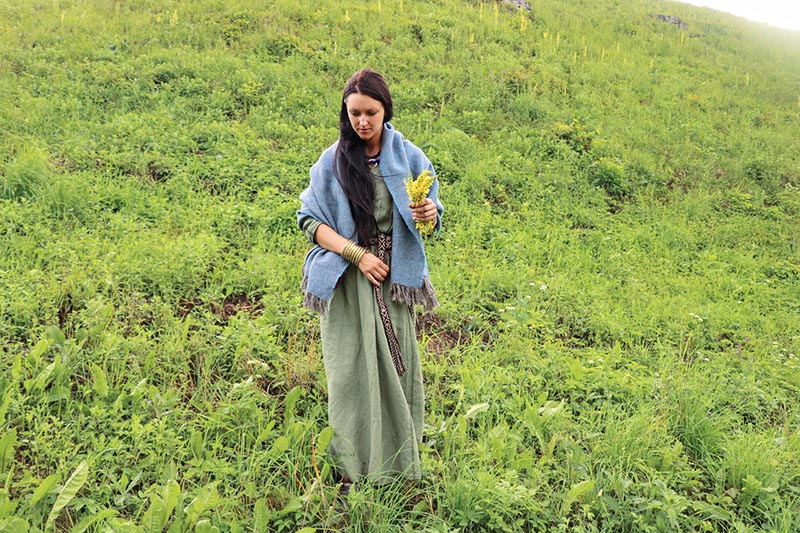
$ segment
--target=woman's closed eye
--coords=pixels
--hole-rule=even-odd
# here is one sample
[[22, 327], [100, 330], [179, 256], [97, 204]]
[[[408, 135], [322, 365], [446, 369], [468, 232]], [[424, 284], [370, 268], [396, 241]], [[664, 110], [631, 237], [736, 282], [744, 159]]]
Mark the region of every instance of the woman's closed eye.
[[[374, 116], [379, 112], [376, 110], [370, 110], [365, 113], [369, 116]], [[351, 111], [350, 113], [352, 116], [357, 117], [361, 115], [362, 113], [358, 111]]]

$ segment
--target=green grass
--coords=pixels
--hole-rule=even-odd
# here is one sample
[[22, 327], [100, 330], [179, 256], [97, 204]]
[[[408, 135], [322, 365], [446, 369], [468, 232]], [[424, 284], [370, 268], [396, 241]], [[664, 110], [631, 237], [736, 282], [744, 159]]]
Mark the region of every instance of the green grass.
[[[800, 144], [799, 35], [667, 1], [535, 2], [531, 15], [479, 0], [419, 0], [223, 2], [59, 0], [0, 4], [0, 348], [0, 531], [425, 531], [429, 532], [528, 531], [797, 531], [800, 527], [800, 335]], [[443, 232], [427, 246], [432, 276], [442, 304], [432, 316], [419, 317], [427, 400], [422, 483], [363, 487], [344, 516], [337, 512], [327, 447], [326, 394], [316, 317], [301, 307], [300, 268], [307, 245], [293, 220], [310, 165], [336, 137], [340, 90], [347, 76], [366, 65], [386, 74], [396, 103], [395, 125], [433, 159], [446, 207]], [[651, 17], [658, 12], [679, 16], [690, 25], [686, 30]]]

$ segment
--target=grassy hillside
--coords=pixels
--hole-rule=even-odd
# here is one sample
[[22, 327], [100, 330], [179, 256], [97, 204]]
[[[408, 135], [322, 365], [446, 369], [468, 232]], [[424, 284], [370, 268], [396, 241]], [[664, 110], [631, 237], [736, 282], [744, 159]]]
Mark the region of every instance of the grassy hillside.
[[[653, 0], [534, 1], [531, 14], [482, 0], [248, 1], [9, 0], [0, 4], [0, 475], [0, 531], [461, 531], [800, 531], [800, 103], [800, 36], [687, 5]], [[351, 73], [365, 65], [386, 74], [394, 95], [397, 128], [426, 151], [437, 169], [446, 210], [442, 234], [427, 247], [441, 308], [419, 319], [427, 402], [422, 484], [363, 489], [354, 495], [347, 516], [336, 515], [327, 448], [326, 397], [316, 317], [301, 307], [300, 268], [307, 246], [293, 220], [311, 163], [336, 138], [340, 88]], [[656, 13], [680, 17], [688, 28], [658, 20]]]

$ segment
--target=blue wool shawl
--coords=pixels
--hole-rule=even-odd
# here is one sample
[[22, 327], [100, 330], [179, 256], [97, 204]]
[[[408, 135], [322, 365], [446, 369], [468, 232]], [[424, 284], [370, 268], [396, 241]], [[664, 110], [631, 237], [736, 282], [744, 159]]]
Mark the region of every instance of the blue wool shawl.
[[[405, 184], [410, 174], [416, 178], [425, 170], [433, 171], [432, 165], [422, 151], [405, 138], [387, 122], [383, 128], [380, 158], [380, 171], [394, 202], [392, 240], [392, 260], [390, 275], [392, 299], [410, 305], [422, 305], [427, 311], [439, 305], [430, 282], [423, 241], [413, 219]], [[358, 242], [356, 228], [346, 196], [334, 174], [335, 156], [338, 141], [324, 151], [310, 171], [310, 185], [300, 196], [302, 206], [297, 212], [298, 226], [308, 216], [331, 227], [340, 235]], [[339, 255], [317, 245], [308, 252], [303, 267], [303, 275], [304, 306], [323, 315], [327, 315], [335, 287], [349, 263]], [[435, 202], [438, 212], [436, 231], [440, 229], [443, 207], [438, 198], [438, 180], [434, 180], [428, 196]]]

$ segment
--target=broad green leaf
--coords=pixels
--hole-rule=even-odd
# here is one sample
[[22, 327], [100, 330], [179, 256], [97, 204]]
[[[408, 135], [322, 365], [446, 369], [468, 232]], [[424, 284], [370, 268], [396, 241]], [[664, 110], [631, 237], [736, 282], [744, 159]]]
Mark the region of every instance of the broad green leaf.
[[478, 413], [486, 411], [490, 408], [488, 403], [482, 403], [476, 404], [471, 406], [466, 412], [465, 417], [468, 419], [475, 417]]
[[170, 480], [163, 486], [160, 494], [155, 493], [151, 495], [151, 504], [146, 513], [144, 519], [144, 527], [146, 532], [151, 533], [160, 533], [165, 527], [177, 504], [181, 492], [179, 484], [175, 480]]
[[101, 530], [104, 533], [108, 532], [119, 533], [144, 533], [144, 529], [140, 526], [131, 521], [112, 518], [105, 528]]
[[296, 533], [316, 533], [316, 528], [308, 527], [303, 527], [303, 528], [296, 531]]
[[254, 508], [253, 523], [253, 530], [256, 532], [268, 531], [269, 510], [266, 503], [266, 500], [262, 498], [256, 501]]
[[48, 516], [45, 529], [46, 530], [50, 529], [53, 525], [59, 513], [76, 495], [88, 478], [88, 462], [82, 461], [69, 478], [62, 488]]
[[106, 329], [113, 318], [114, 312], [114, 306], [111, 304], [105, 304], [97, 309], [95, 318], [96, 324], [90, 329], [90, 335], [94, 337], [99, 336]]
[[181, 492], [180, 486], [176, 480], [170, 480], [164, 485], [162, 494], [165, 510], [165, 518], [168, 520], [177, 505]]
[[58, 478], [58, 474], [52, 474], [44, 479], [34, 491], [30, 501], [30, 505], [33, 506], [52, 490], [52, 488], [56, 485]]
[[164, 503], [160, 496], [156, 494], [151, 494], [150, 498], [151, 502], [143, 518], [143, 526], [145, 533], [160, 533], [163, 529], [167, 519]]
[[0, 425], [5, 424], [5, 417], [8, 411], [11, 402], [12, 394], [11, 390], [7, 390], [4, 395], [2, 405], [0, 405]]
[[587, 496], [593, 492], [595, 486], [595, 482], [591, 480], [585, 480], [572, 486], [569, 490], [564, 501], [562, 510], [562, 514], [566, 514], [573, 503], [583, 501]]
[[721, 507], [699, 500], [697, 501], [692, 501], [691, 506], [698, 512], [703, 514], [708, 518], [717, 520], [728, 521], [732, 520], [734, 517], [733, 513]]
[[329, 426], [321, 431], [317, 439], [317, 451], [323, 453], [327, 453], [328, 448], [334, 434], [333, 428]]
[[182, 533], [188, 529], [184, 527], [183, 514], [179, 513], [176, 513], [171, 524], [169, 530], [168, 528], [167, 533]]
[[148, 379], [146, 378], [141, 379], [134, 388], [131, 392], [129, 396], [132, 397], [137, 397], [144, 393], [147, 387], [147, 383]]
[[13, 460], [17, 435], [16, 429], [14, 428], [6, 432], [0, 439], [0, 470], [5, 470], [6, 466]]
[[102, 398], [106, 397], [109, 391], [107, 376], [104, 370], [96, 364], [92, 364], [90, 368], [93, 381], [93, 390]]
[[32, 392], [44, 390], [50, 379], [56, 367], [56, 361], [59, 359], [56, 359], [41, 371], [34, 381], [32, 387], [30, 387], [29, 392]]
[[572, 360], [567, 363], [567, 367], [571, 375], [574, 379], [578, 381], [582, 381], [586, 373], [586, 370], [583, 366], [579, 360]]
[[187, 520], [190, 526], [196, 524], [200, 519], [204, 513], [216, 506], [219, 500], [219, 495], [216, 486], [216, 482], [203, 487], [197, 497], [184, 508]]
[[22, 374], [22, 355], [20, 352], [16, 357], [12, 366], [11, 375], [13, 381], [18, 381]]
[[30, 527], [27, 521], [18, 517], [12, 517], [4, 519], [0, 519], [0, 532], [5, 533], [28, 533]]
[[66, 343], [66, 338], [64, 334], [58, 326], [52, 325], [47, 328], [45, 335], [45, 338], [49, 340], [52, 345], [58, 346], [62, 346]]
[[33, 362], [36, 367], [41, 363], [42, 356], [47, 352], [51, 345], [46, 339], [42, 339], [32, 348], [28, 354], [28, 359]]
[[272, 456], [277, 456], [285, 452], [289, 447], [290, 443], [289, 439], [285, 436], [281, 434], [275, 441], [272, 446], [271, 451]]
[[[58, 385], [54, 384], [47, 393], [44, 397], [48, 403], [60, 402], [61, 401], [66, 401], [70, 398], [71, 392], [69, 388], [62, 385]], [[63, 366], [60, 368], [64, 368]]]
[[540, 460], [543, 463], [549, 461], [553, 457], [558, 440], [562, 437], [560, 433], [554, 433], [551, 437], [550, 441], [544, 446], [542, 452], [542, 456]]
[[295, 498], [287, 503], [284, 508], [278, 511], [278, 516], [285, 516], [290, 515], [295, 513], [303, 508], [303, 500], [300, 498]]
[[[106, 519], [117, 515], [117, 511], [112, 509], [105, 509], [97, 513], [84, 518], [70, 530], [70, 533], [82, 533], [88, 530], [92, 526]], [[98, 528], [92, 528], [93, 531]]]
[[197, 522], [195, 529], [195, 533], [219, 533], [220, 529], [216, 526], [211, 525], [210, 521], [206, 519]]
[[204, 438], [203, 434], [199, 431], [194, 431], [191, 436], [189, 440], [190, 447], [192, 451], [193, 456], [199, 459], [203, 457], [204, 453]]
[[255, 446], [260, 446], [265, 441], [272, 435], [272, 430], [275, 425], [275, 420], [271, 420], [264, 429], [260, 431], [256, 439]]
[[290, 390], [287, 394], [284, 401], [285, 409], [285, 413], [284, 417], [287, 422], [293, 419], [294, 415], [295, 406], [297, 402], [302, 396], [305, 391], [302, 387], [297, 386]]
[[537, 409], [537, 412], [543, 419], [548, 420], [552, 418], [557, 414], [563, 410], [564, 405], [564, 401], [557, 402], [552, 400], [545, 402], [543, 406]]

